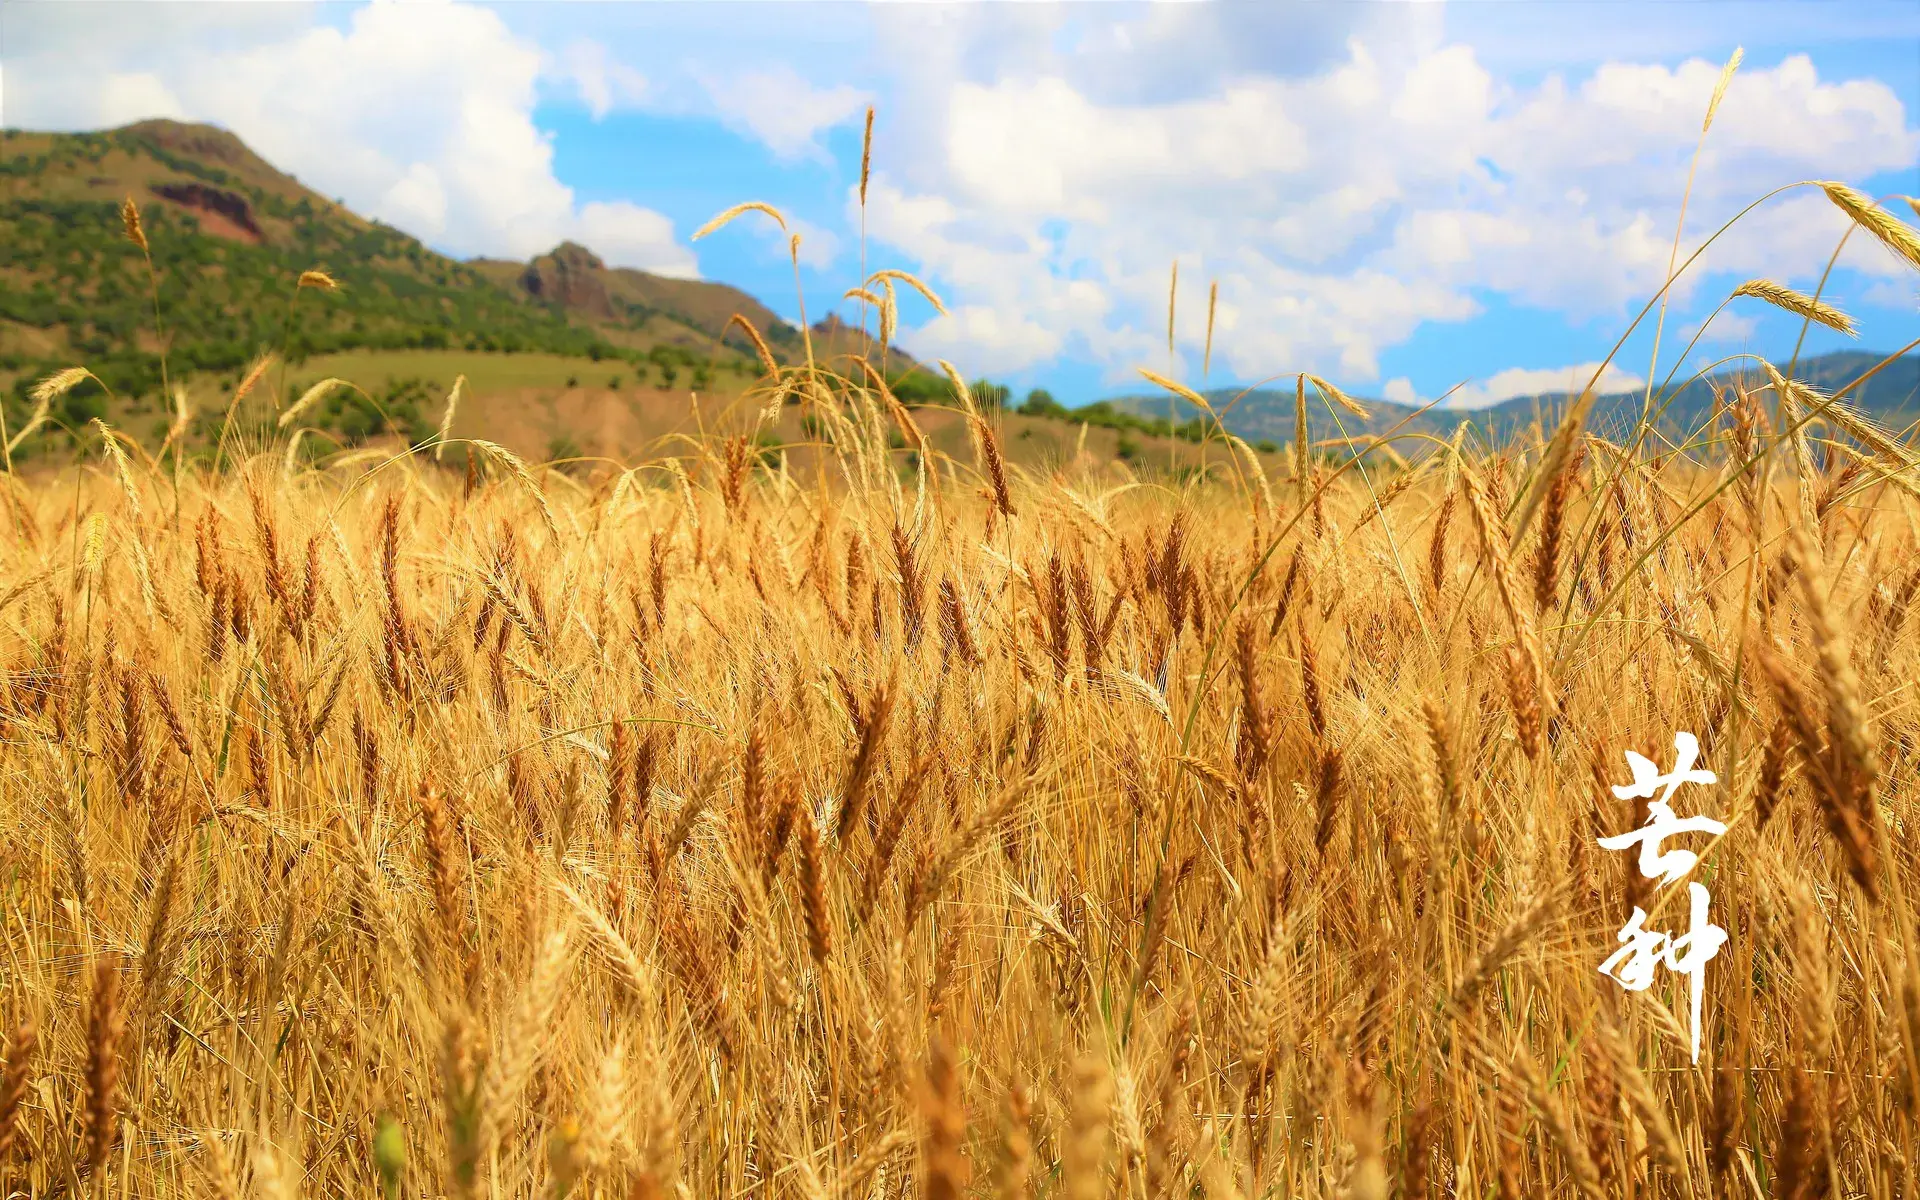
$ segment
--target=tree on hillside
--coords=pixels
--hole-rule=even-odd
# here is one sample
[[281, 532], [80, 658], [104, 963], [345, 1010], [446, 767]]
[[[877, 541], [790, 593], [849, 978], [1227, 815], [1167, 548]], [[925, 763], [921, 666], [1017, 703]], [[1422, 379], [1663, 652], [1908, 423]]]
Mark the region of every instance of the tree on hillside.
[[1022, 415], [1041, 417], [1060, 417], [1066, 415], [1067, 410], [1044, 388], [1033, 388], [1027, 395], [1019, 410]]
[[970, 383], [969, 389], [976, 404], [983, 408], [1005, 409], [1011, 398], [1011, 389], [1005, 385], [997, 384], [983, 378]]

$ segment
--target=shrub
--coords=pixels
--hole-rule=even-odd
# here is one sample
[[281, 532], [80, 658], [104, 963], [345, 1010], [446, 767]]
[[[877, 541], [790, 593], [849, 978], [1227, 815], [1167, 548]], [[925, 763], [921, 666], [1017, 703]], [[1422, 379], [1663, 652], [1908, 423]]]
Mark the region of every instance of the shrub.
[[1045, 389], [1035, 388], [1030, 391], [1018, 410], [1023, 415], [1038, 417], [1063, 418], [1068, 415], [1068, 410], [1062, 405]]
[[426, 415], [440, 398], [437, 390], [416, 377], [392, 380], [381, 393], [371, 399], [356, 389], [342, 389], [332, 392], [313, 415], [312, 426], [328, 432], [348, 445], [357, 445], [379, 435], [403, 436], [411, 445], [418, 445], [434, 435], [438, 426]]

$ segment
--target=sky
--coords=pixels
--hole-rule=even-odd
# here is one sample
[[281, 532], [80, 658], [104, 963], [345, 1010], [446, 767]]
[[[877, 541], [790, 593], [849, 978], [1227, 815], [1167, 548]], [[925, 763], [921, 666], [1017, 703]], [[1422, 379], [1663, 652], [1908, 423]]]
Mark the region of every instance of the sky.
[[[160, 115], [224, 125], [301, 181], [456, 256], [530, 257], [571, 238], [619, 265], [743, 286], [789, 320], [860, 315], [845, 293], [882, 267], [910, 272], [944, 300], [945, 313], [901, 287], [899, 343], [911, 353], [1075, 404], [1142, 388], [1140, 367], [1198, 386], [1248, 385], [1309, 370], [1358, 395], [1470, 407], [1582, 384], [1613, 354], [1601, 386], [1626, 389], [1750, 353], [1785, 360], [1801, 335], [1800, 321], [1729, 292], [1752, 277], [1813, 291], [1848, 226], [1809, 180], [1839, 179], [1879, 196], [1920, 192], [1920, 4], [1479, 0], [1473, 3], [995, 3], [663, 2], [470, 4], [439, 0], [356, 3], [0, 0], [0, 120], [8, 128], [83, 130]], [[1920, 277], [1866, 237], [1847, 241], [1822, 295], [1860, 321], [1858, 342], [1816, 327], [1805, 347], [1893, 350], [1920, 336]], [[747, 199], [773, 204], [799, 236], [797, 271], [786, 235], [757, 212], [695, 242], [693, 233], [721, 210]], [[1634, 320], [1668, 280], [1678, 228], [1681, 274], [1665, 311]], [[1702, 123], [1726, 61], [1744, 52], [1703, 142]], [[870, 180], [860, 204], [861, 130], [875, 110]], [[1205, 352], [1210, 289], [1216, 286], [1211, 357]]]

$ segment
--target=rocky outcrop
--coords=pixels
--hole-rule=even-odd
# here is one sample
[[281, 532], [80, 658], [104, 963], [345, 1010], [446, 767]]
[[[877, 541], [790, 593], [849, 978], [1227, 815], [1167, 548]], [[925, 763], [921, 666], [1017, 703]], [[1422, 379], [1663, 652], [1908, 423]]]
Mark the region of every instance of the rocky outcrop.
[[249, 201], [237, 193], [195, 182], [154, 184], [152, 191], [159, 197], [203, 215], [203, 223], [210, 231], [244, 239], [257, 243], [265, 238]]
[[567, 241], [551, 252], [529, 262], [521, 277], [521, 285], [531, 297], [557, 305], [567, 312], [578, 313], [600, 319], [609, 319], [614, 313], [607, 286], [604, 262], [585, 247]]

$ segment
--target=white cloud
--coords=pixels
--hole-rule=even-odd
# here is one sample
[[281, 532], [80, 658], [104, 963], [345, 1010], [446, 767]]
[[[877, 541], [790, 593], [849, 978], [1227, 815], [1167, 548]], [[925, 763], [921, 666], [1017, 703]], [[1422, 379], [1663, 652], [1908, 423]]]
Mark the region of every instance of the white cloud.
[[[1578, 394], [1598, 375], [1596, 390], [1600, 395], [1624, 392], [1646, 386], [1645, 378], [1610, 363], [1589, 362], [1560, 368], [1507, 368], [1482, 381], [1469, 381], [1447, 395], [1444, 406], [1453, 409], [1481, 409], [1515, 398], [1554, 394]], [[1425, 400], [1400, 399], [1390, 394], [1388, 398], [1403, 403], [1425, 403]], [[1402, 394], [1412, 395], [1410, 385]]]
[[817, 88], [784, 63], [771, 69], [706, 75], [702, 81], [715, 108], [727, 124], [759, 140], [783, 160], [822, 153], [818, 137], [830, 128], [853, 121], [873, 99], [870, 93], [845, 84]]
[[1740, 313], [1728, 308], [1719, 311], [1704, 328], [1699, 322], [1689, 323], [1679, 330], [1681, 345], [1697, 341], [1701, 344], [1717, 344], [1744, 343], [1751, 339], [1759, 327], [1758, 316], [1752, 313]]
[[[871, 7], [519, 6], [494, 10], [378, 2], [351, 11], [312, 5], [115, 5], [106, 21], [99, 6], [5, 5], [7, 122], [85, 128], [158, 113], [220, 121], [313, 185], [455, 251], [529, 255], [571, 236], [617, 262], [686, 274], [695, 264], [664, 217], [627, 203], [584, 204], [554, 177], [552, 149], [531, 118], [536, 100], [559, 89], [597, 117], [633, 105], [680, 119], [718, 119], [788, 161], [823, 162], [827, 135], [856, 125], [867, 102], [881, 106], [867, 225], [875, 263], [899, 263], [938, 283], [954, 315], [944, 319], [903, 295], [906, 348], [951, 356], [968, 370], [1013, 371], [1069, 354], [1128, 377], [1136, 364], [1164, 365], [1168, 266], [1180, 260], [1179, 357], [1197, 365], [1209, 281], [1219, 281], [1213, 370], [1248, 380], [1305, 368], [1392, 395], [1418, 395], [1411, 378], [1375, 385], [1385, 353], [1430, 323], [1465, 323], [1499, 308], [1529, 307], [1614, 331], [1664, 280], [1700, 120], [1723, 54], [1678, 57], [1721, 36], [1689, 15], [1642, 23], [1529, 9], [1512, 19], [1533, 29], [1610, 26], [1549, 54], [1458, 8], [1338, 5], [899, 5]], [[1681, 258], [1750, 199], [1796, 178], [1866, 179], [1920, 163], [1920, 132], [1895, 89], [1875, 79], [1824, 79], [1807, 57], [1753, 58], [1734, 80], [1698, 164]], [[1847, 225], [1816, 191], [1775, 198], [1714, 243], [1676, 297], [1668, 330], [1689, 333], [1722, 288], [1755, 275], [1810, 288]], [[1840, 263], [1854, 275], [1839, 302], [1912, 306], [1911, 277], [1874, 242], [1855, 236]], [[802, 226], [806, 266], [845, 265], [831, 232]], [[1729, 312], [1707, 332], [1714, 341], [1744, 337], [1741, 317]], [[1488, 399], [1518, 378], [1505, 371], [1471, 393]]]
[[1893, 308], [1920, 310], [1920, 285], [1910, 273], [1899, 278], [1879, 281], [1867, 288], [1861, 297], [1866, 303]]
[[796, 235], [799, 239], [797, 257], [801, 266], [818, 270], [829, 269], [837, 259], [841, 245], [841, 238], [832, 231], [789, 213], [784, 213], [785, 230], [771, 221], [757, 218], [736, 224], [732, 228], [746, 232], [764, 242], [766, 255], [783, 263], [789, 262], [794, 252], [790, 240]]
[[[543, 69], [553, 67], [537, 46], [513, 35], [495, 13], [463, 4], [374, 3], [352, 11], [340, 25], [302, 23], [255, 23], [253, 38], [231, 38], [217, 22], [186, 22], [159, 53], [135, 39], [111, 38], [89, 48], [57, 20], [14, 33], [7, 76], [8, 124], [45, 128], [99, 128], [157, 115], [214, 123], [230, 129], [270, 162], [326, 194], [453, 253], [530, 257], [570, 238], [590, 244], [613, 264], [691, 275], [696, 262], [664, 216], [629, 204], [581, 206], [553, 173], [551, 145], [531, 118]], [[591, 104], [626, 98], [636, 81], [593, 53], [575, 46], [567, 71]], [[81, 53], [86, 70], [67, 60]]]
[[990, 86], [963, 84], [951, 96], [947, 137], [948, 163], [959, 187], [997, 210], [1047, 213], [1096, 221], [1106, 217], [1105, 189], [1118, 186], [1131, 196], [1157, 187], [1165, 192], [1238, 183], [1263, 175], [1297, 170], [1305, 164], [1305, 135], [1285, 110], [1281, 89], [1266, 81], [1228, 87], [1216, 98], [1151, 107], [1099, 107], [1057, 77]]
[[[1606, 63], [1579, 79], [1553, 74], [1523, 86], [1493, 75], [1469, 46], [1370, 26], [1358, 15], [1346, 47], [1287, 73], [1210, 69], [1230, 58], [1180, 62], [1184, 83], [1161, 77], [1144, 98], [1097, 77], [1081, 59], [1089, 53], [1149, 64], [1215, 15], [1161, 10], [1068, 40], [1069, 18], [1038, 18], [1004, 68], [976, 58], [965, 27], [920, 58], [868, 209], [869, 234], [951, 289], [954, 304], [1011, 316], [937, 322], [905, 332], [907, 348], [950, 347], [963, 327], [982, 358], [1018, 363], [1061, 351], [1119, 366], [1164, 361], [1168, 266], [1181, 260], [1180, 340], [1196, 350], [1204, 334], [1206, 281], [1220, 282], [1213, 358], [1244, 379], [1306, 368], [1364, 384], [1378, 378], [1380, 355], [1427, 322], [1459, 322], [1481, 315], [1487, 295], [1585, 320], [1618, 320], [1661, 288], [1673, 250], [1675, 220], [1718, 62]], [[1724, 100], [1694, 181], [1682, 260], [1741, 206], [1780, 184], [1810, 177], [1860, 179], [1920, 162], [1920, 135], [1893, 89], [1874, 79], [1823, 81], [1804, 55], [1742, 70]], [[1673, 296], [1684, 307], [1707, 274], [1805, 279], [1821, 270], [1846, 224], [1816, 191], [1778, 197], [1713, 244]], [[1842, 265], [1892, 278], [1899, 266], [1866, 239], [1855, 238]], [[1027, 17], [942, 10], [941, 32], [972, 21], [1004, 33]], [[1469, 401], [1485, 404], [1535, 386], [1509, 371], [1470, 392]]]
[[592, 249], [612, 266], [638, 266], [670, 277], [697, 278], [697, 269], [691, 255], [677, 245], [670, 220], [658, 212], [624, 201], [588, 203], [581, 208], [575, 221], [573, 238]]
[[928, 357], [964, 360], [967, 370], [997, 373], [1018, 371], [1056, 356], [1064, 346], [1060, 333], [1028, 317], [986, 306], [968, 305], [951, 309], [948, 315], [936, 318], [916, 331], [915, 343]]
[[641, 73], [613, 59], [605, 44], [587, 39], [575, 39], [549, 65], [549, 74], [575, 92], [596, 120], [602, 119], [614, 109], [635, 106], [648, 95], [647, 81]]

